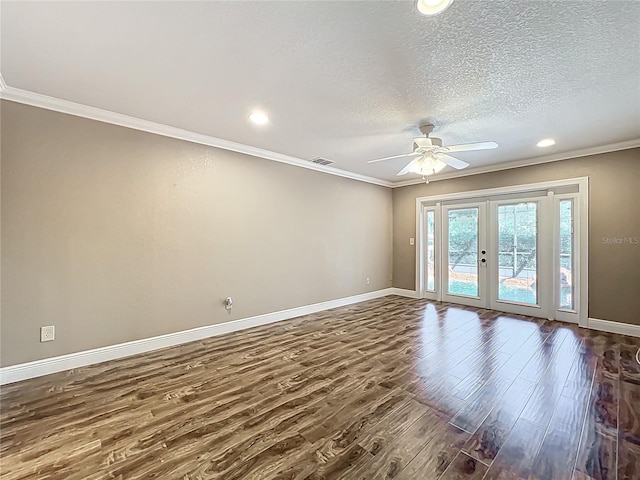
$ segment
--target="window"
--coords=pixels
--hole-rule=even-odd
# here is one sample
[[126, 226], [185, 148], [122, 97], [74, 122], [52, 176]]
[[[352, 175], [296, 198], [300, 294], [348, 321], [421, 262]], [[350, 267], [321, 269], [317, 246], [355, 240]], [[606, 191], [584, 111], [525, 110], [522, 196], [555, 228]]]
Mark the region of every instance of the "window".
[[559, 239], [560, 243], [559, 254], [559, 279], [558, 284], [559, 292], [559, 301], [558, 305], [560, 309], [570, 310], [574, 310], [574, 244], [573, 199], [563, 199], [559, 201]]
[[431, 292], [435, 291], [435, 211], [429, 210], [427, 213], [427, 230], [426, 253], [427, 275], [426, 289]]

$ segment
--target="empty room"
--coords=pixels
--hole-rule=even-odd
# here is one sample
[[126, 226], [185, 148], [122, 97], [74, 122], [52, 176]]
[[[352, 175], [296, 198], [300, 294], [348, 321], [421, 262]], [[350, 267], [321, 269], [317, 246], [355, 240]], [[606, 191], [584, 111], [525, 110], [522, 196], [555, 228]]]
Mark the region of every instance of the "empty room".
[[207, 480], [457, 480], [640, 480], [640, 2], [635, 0], [163, 1], [0, 1], [0, 479], [5, 480]]

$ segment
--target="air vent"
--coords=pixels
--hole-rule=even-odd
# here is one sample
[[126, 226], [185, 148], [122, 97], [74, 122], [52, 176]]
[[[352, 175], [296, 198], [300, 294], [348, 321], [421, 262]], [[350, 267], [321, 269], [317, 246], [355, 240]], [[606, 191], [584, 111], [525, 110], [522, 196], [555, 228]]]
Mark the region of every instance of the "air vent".
[[321, 157], [318, 157], [310, 161], [313, 163], [323, 165], [329, 165], [335, 163], [334, 161], [326, 159]]

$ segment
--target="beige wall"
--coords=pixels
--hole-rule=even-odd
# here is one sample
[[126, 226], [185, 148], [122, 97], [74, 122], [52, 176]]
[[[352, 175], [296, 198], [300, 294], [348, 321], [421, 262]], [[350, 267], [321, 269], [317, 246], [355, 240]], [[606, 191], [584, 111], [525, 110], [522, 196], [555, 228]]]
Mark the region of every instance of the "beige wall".
[[589, 213], [589, 317], [640, 325], [640, 245], [628, 244], [603, 244], [603, 237], [640, 237], [640, 148], [539, 165], [423, 184], [393, 189], [394, 227], [394, 243], [393, 286], [413, 290], [415, 286], [415, 247], [409, 245], [409, 237], [416, 237], [415, 220], [415, 201], [417, 197], [475, 190], [585, 176], [590, 178]]
[[[415, 251], [407, 240], [415, 234], [415, 197], [583, 176], [590, 176], [590, 317], [640, 324], [640, 245], [604, 245], [601, 237], [640, 236], [640, 149], [631, 150], [402, 188], [393, 190], [265, 160], [4, 101], [0, 118], [1, 136], [1, 275], [0, 366], [9, 365], [124, 342], [381, 289], [392, 285], [414, 290]], [[55, 324], [56, 341], [39, 343], [39, 326]], [[234, 312], [228, 316], [221, 303], [227, 295], [235, 300]]]
[[[1, 185], [2, 277], [1, 365], [5, 366], [358, 294], [390, 287], [392, 262], [392, 194], [390, 189], [274, 162], [4, 101], [2, 105]], [[56, 326], [56, 340], [48, 343], [39, 343], [39, 326], [52, 324]], [[234, 297], [234, 312], [228, 316], [221, 303], [226, 296]]]

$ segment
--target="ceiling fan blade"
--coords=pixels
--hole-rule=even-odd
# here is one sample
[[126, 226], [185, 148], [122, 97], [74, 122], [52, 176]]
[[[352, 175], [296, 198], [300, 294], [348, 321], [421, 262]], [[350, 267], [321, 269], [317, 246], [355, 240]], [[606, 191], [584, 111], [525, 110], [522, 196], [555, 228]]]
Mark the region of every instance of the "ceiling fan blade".
[[398, 158], [407, 157], [417, 155], [419, 155], [419, 153], [412, 152], [410, 153], [402, 154], [398, 155], [381, 158], [367, 161], [366, 163], [374, 163], [388, 160]]
[[413, 159], [415, 160], [410, 161], [406, 166], [397, 173], [397, 176], [402, 176], [407, 174], [408, 172], [409, 174], [410, 169], [416, 161], [418, 159]]
[[480, 150], [493, 149], [498, 147], [498, 143], [491, 141], [487, 142], [482, 142], [466, 144], [447, 146], [447, 152], [462, 152], [467, 151]]
[[438, 153], [435, 157], [452, 167], [456, 169], [463, 169], [469, 166], [470, 164], [466, 162], [453, 157], [442, 153]]

